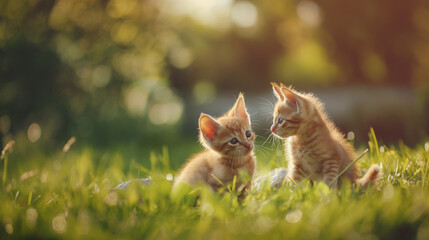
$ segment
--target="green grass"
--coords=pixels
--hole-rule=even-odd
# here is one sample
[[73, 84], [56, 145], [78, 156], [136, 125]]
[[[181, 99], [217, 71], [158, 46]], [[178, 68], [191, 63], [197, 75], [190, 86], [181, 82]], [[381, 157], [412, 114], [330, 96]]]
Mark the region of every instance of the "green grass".
[[[129, 159], [119, 152], [104, 153], [91, 149], [72, 147], [70, 151], [51, 154], [44, 154], [30, 148], [20, 148], [21, 140], [16, 141], [15, 152], [6, 154], [0, 163], [2, 178], [0, 194], [0, 239], [145, 239], [260, 239], [429, 239], [429, 155], [422, 145], [412, 149], [400, 144], [397, 148], [382, 146], [382, 152], [373, 133], [369, 145], [370, 151], [357, 163], [364, 169], [373, 164], [382, 163], [384, 174], [380, 184], [380, 189], [354, 190], [347, 186], [331, 191], [324, 183], [311, 186], [305, 182], [294, 188], [286, 187], [275, 190], [266, 185], [261, 191], [251, 191], [246, 199], [240, 204], [235, 193], [227, 192], [222, 195], [215, 195], [205, 188], [177, 195], [170, 196], [171, 182], [165, 177], [170, 173], [176, 174], [172, 162], [182, 161], [163, 148], [136, 159]], [[278, 150], [268, 151], [258, 151], [258, 167], [262, 173], [285, 163]], [[155, 184], [144, 186], [133, 183], [127, 191], [110, 191], [122, 181], [150, 176]]]

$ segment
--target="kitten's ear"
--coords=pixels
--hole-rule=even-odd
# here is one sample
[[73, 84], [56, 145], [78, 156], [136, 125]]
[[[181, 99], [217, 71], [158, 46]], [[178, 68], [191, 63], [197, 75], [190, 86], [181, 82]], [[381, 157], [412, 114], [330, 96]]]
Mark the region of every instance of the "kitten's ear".
[[298, 96], [282, 84], [281, 90], [283, 94], [287, 100], [287, 101], [291, 103], [291, 104], [296, 110], [296, 112], [299, 112], [299, 105]]
[[206, 114], [202, 113], [201, 114], [199, 120], [199, 127], [202, 134], [204, 138], [208, 140], [213, 141], [215, 137], [217, 132], [220, 128], [220, 123], [218, 122], [210, 116]]
[[279, 101], [283, 101], [285, 100], [285, 96], [283, 94], [281, 90], [281, 88], [277, 83], [271, 82], [271, 84], [273, 88], [273, 92], [276, 97]]
[[234, 105], [230, 111], [228, 112], [228, 116], [232, 116], [244, 119], [249, 121], [249, 116], [247, 112], [245, 104], [244, 97], [242, 93], [240, 93]]

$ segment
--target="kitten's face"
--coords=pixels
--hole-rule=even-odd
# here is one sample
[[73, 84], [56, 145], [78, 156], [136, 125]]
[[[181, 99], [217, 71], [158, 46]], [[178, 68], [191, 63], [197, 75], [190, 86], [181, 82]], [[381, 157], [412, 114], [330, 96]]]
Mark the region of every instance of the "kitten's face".
[[202, 114], [199, 121], [200, 129], [200, 140], [204, 146], [213, 150], [224, 156], [237, 157], [243, 156], [248, 154], [253, 150], [254, 146], [255, 135], [251, 129], [250, 120], [245, 107], [243, 96], [240, 94], [233, 108], [225, 115], [217, 119], [215, 119], [206, 114]]
[[221, 124], [221, 128], [219, 129], [217, 137], [212, 142], [211, 148], [217, 152], [227, 156], [238, 157], [243, 156], [249, 154], [253, 150], [254, 146], [254, 142], [255, 136], [247, 122], [235, 117], [224, 117], [217, 120]]
[[274, 93], [279, 101], [276, 103], [273, 115], [273, 124], [271, 128], [272, 133], [281, 138], [286, 138], [298, 134], [300, 128], [303, 121], [302, 114], [300, 106], [302, 104], [301, 100], [297, 95], [293, 93], [283, 85], [281, 87], [276, 84], [272, 84]]
[[302, 121], [299, 113], [298, 113], [289, 105], [282, 102], [278, 102], [275, 107], [273, 115], [273, 124], [271, 128], [272, 133], [276, 135], [281, 138], [286, 138], [297, 134], [299, 130], [301, 121]]

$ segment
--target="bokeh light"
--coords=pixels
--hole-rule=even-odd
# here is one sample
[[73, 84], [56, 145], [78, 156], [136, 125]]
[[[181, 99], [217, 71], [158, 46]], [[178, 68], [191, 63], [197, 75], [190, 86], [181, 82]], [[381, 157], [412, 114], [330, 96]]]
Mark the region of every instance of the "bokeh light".
[[99, 88], [101, 88], [105, 86], [110, 82], [112, 73], [111, 68], [105, 65], [100, 65], [96, 67], [95, 67], [93, 71], [92, 72], [92, 81], [95, 86]]
[[130, 114], [137, 116], [143, 116], [145, 113], [145, 109], [146, 111], [148, 97], [149, 95], [146, 89], [138, 85], [137, 85], [125, 91], [124, 96], [125, 103], [126, 107]]
[[320, 9], [318, 5], [315, 2], [311, 1], [303, 0], [305, 1], [300, 1], [297, 6], [297, 14], [302, 21], [309, 25], [313, 27], [316, 27], [320, 25], [321, 19]]
[[193, 56], [191, 52], [186, 48], [182, 47], [176, 47], [172, 49], [170, 54], [169, 56], [171, 64], [175, 67], [181, 69], [187, 68], [192, 62], [193, 60]]
[[292, 223], [296, 223], [300, 221], [302, 217], [302, 211], [298, 209], [288, 212], [285, 218], [287, 222]]
[[149, 113], [149, 118], [152, 123], [156, 125], [171, 124], [173, 124], [177, 122], [180, 118], [182, 114], [183, 110], [183, 105], [179, 102], [170, 102], [166, 103], [161, 103], [155, 104], [150, 108]]
[[27, 226], [31, 228], [35, 227], [38, 217], [38, 213], [36, 209], [32, 207], [29, 207], [26, 211], [26, 222]]
[[251, 27], [255, 25], [257, 23], [258, 19], [258, 13], [257, 9], [253, 3], [246, 1], [239, 1], [234, 4], [232, 8], [232, 20], [237, 26], [245, 28]]
[[355, 135], [353, 131], [349, 131], [347, 134], [347, 140], [352, 141], [355, 139]]
[[172, 173], [168, 173], [166, 176], [166, 180], [169, 181], [173, 181], [174, 177]]
[[127, 44], [132, 42], [136, 37], [138, 33], [138, 29], [136, 25], [134, 23], [130, 22], [121, 22], [114, 25], [111, 30], [111, 36], [113, 40], [114, 41], [121, 44]]
[[27, 136], [29, 141], [34, 143], [38, 141], [41, 136], [41, 127], [36, 123], [32, 123], [28, 128], [27, 132]]
[[212, 82], [208, 81], [198, 81], [193, 88], [193, 94], [195, 101], [199, 104], [207, 103], [212, 101], [216, 95], [216, 88], [214, 84]]
[[108, 4], [106, 9], [107, 13], [110, 17], [116, 18], [120, 18], [125, 17], [131, 14], [132, 12], [136, 10], [137, 5], [137, 1], [133, 0], [110, 0]]
[[64, 215], [62, 214], [59, 215], [53, 218], [52, 223], [52, 228], [56, 233], [60, 234], [64, 233], [67, 229], [67, 221]]
[[5, 230], [7, 234], [12, 234], [13, 232], [13, 228], [12, 224], [8, 223], [6, 224], [5, 225]]
[[160, 1], [161, 5], [161, 9], [166, 12], [167, 15], [172, 15], [185, 16], [189, 17], [202, 24], [213, 27], [221, 29], [226, 28], [229, 26], [230, 19], [228, 15], [233, 1], [231, 0], [207, 0], [203, 1], [195, 0], [185, 0], [181, 1], [169, 0]]

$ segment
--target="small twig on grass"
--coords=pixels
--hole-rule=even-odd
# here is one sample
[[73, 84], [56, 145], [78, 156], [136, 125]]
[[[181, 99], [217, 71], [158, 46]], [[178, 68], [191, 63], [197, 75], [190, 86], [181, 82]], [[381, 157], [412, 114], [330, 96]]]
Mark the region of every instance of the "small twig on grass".
[[69, 150], [74, 143], [75, 143], [76, 139], [74, 136], [70, 138], [64, 146], [63, 148], [63, 152], [65, 152], [69, 151]]
[[10, 151], [15, 143], [15, 142], [16, 141], [12, 140], [8, 142], [2, 151], [0, 159], [3, 159], [6, 155], [8, 151]]

